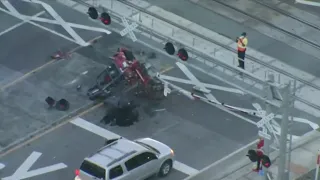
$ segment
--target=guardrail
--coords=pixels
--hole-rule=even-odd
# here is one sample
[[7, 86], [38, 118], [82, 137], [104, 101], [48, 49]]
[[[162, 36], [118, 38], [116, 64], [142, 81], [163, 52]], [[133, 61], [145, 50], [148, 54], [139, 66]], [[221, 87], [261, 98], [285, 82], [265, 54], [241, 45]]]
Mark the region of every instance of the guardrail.
[[[189, 51], [187, 52], [192, 52], [192, 58], [196, 59], [209, 66], [213, 69], [223, 71], [227, 73], [231, 73], [234, 78], [240, 73], [244, 74], [241, 79], [244, 83], [249, 84], [253, 87], [258, 86], [263, 86], [267, 83], [266, 80], [269, 73], [278, 74], [278, 82], [280, 85], [280, 74], [284, 75], [292, 79], [314, 88], [320, 91], [320, 87], [315, 85], [300, 78], [295, 77], [289, 73], [268, 64], [257, 59], [253, 57], [247, 56], [246, 59], [247, 63], [252, 65], [252, 70], [257, 70], [253, 66], [258, 63], [262, 67], [266, 67], [270, 70], [265, 70], [265, 79], [260, 78], [248, 71], [241, 69], [236, 66], [237, 59], [235, 57], [233, 60], [233, 66], [227, 63], [216, 59], [207, 54], [206, 54], [195, 49], [196, 42], [200, 42], [204, 40], [212, 43], [222, 47], [232, 52], [236, 52], [236, 50], [219, 42], [217, 42], [196, 32], [190, 30], [178, 24], [169, 21], [153, 13], [149, 12], [142, 8], [127, 1], [121, 0], [117, 0], [117, 2], [121, 2], [129, 8], [131, 8], [127, 10], [132, 14], [136, 14], [143, 13], [149, 15], [152, 20], [150, 23], [151, 28], [146, 26], [140, 22], [136, 20], [131, 17], [126, 17], [131, 21], [133, 21], [140, 25], [138, 28], [145, 36], [146, 32], [151, 39], [160, 40], [162, 44], [169, 41], [175, 43], [179, 47], [183, 47]], [[192, 46], [186, 45], [183, 41], [179, 41], [179, 39], [176, 35], [176, 27], [190, 34], [193, 40]], [[160, 20], [168, 24], [169, 24], [168, 29], [171, 33], [170, 32], [171, 37], [161, 34], [152, 29], [156, 23], [162, 23], [158, 21]], [[116, 9], [113, 9], [113, 0], [110, 1], [111, 4], [109, 10], [105, 7], [99, 6], [101, 10], [106, 11], [114, 18], [121, 22], [121, 17], [125, 16], [116, 11]], [[244, 89], [240, 87], [236, 87], [243, 91], [272, 105], [280, 108], [280, 103], [276, 101], [270, 101], [260, 95], [254, 93], [247, 89]], [[300, 102], [316, 109], [320, 111], [320, 106], [301, 98], [296, 96], [296, 100]], [[84, 0], [73, 0], [79, 3], [88, 7], [93, 5]], [[282, 87], [273, 83], [272, 85], [280, 88]], [[161, 24], [165, 25], [164, 23]]]

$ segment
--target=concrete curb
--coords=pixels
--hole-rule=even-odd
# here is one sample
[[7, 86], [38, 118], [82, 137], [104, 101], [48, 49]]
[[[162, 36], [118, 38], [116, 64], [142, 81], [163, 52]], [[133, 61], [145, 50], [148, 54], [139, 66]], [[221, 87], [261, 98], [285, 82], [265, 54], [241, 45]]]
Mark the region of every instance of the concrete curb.
[[[292, 144], [292, 150], [294, 150], [306, 144], [315, 139], [320, 137], [320, 132], [316, 130], [307, 133], [299, 139], [299, 140]], [[250, 162], [248, 163], [247, 163], [236, 170], [232, 172], [232, 173], [236, 172], [240, 170], [240, 172], [242, 168], [245, 168], [247, 171], [248, 169], [250, 170], [248, 173], [248, 171], [244, 174], [241, 175], [240, 173], [237, 177], [237, 178], [244, 177], [242, 176], [246, 175], [251, 172], [252, 167], [252, 163]], [[270, 156], [269, 156], [272, 161], [275, 162], [279, 156], [279, 152], [277, 151], [275, 151], [271, 153]], [[221, 180], [224, 178], [228, 177], [231, 173], [227, 174], [228, 173], [223, 173], [226, 174], [222, 177], [217, 179], [211, 179], [214, 180]], [[273, 174], [274, 179], [276, 176], [276, 174]], [[247, 159], [246, 157], [245, 159]], [[234, 176], [233, 178], [235, 178]]]
[[[253, 148], [253, 145], [251, 145], [241, 151], [238, 152], [229, 157], [224, 159], [224, 161], [221, 161], [220, 160], [212, 164], [201, 170], [196, 174], [192, 176], [190, 176], [184, 179], [185, 180], [199, 180], [201, 179], [210, 177], [210, 180], [235, 180], [247, 175], [251, 173], [252, 167], [252, 162], [249, 161], [247, 157], [245, 157], [246, 151], [251, 148]], [[320, 137], [320, 132], [319, 132], [315, 130], [308, 133], [307, 133], [292, 145], [292, 150], [296, 149], [315, 139]], [[227, 161], [232, 161], [232, 165], [228, 164], [228, 170], [221, 171], [221, 169], [219, 169], [219, 165], [225, 163], [223, 162], [229, 160]], [[270, 154], [271, 161], [275, 162], [279, 156], [279, 151], [275, 151]], [[273, 177], [276, 177], [276, 174], [274, 174]], [[241, 156], [240, 158], [238, 157]]]

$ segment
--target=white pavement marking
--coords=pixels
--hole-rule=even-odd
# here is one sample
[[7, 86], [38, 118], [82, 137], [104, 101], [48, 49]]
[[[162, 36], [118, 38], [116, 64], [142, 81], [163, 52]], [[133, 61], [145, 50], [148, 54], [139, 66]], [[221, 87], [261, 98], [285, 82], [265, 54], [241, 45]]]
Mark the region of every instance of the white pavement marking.
[[[102, 32], [107, 34], [111, 34], [111, 31], [109, 31], [106, 29], [94, 27], [84, 25], [80, 24], [79, 24], [68, 22], [68, 25], [71, 27], [87, 30], [92, 31]], [[60, 25], [60, 23], [58, 21], [44, 18], [36, 17], [32, 17], [24, 15], [21, 15], [22, 17], [27, 18], [31, 18], [32, 21], [35, 21], [47, 23], [58, 25]]]
[[[47, 31], [52, 33], [65, 39], [72, 42], [77, 44], [78, 43], [74, 40], [62, 34], [56, 32], [50, 29], [35, 23], [31, 21], [28, 22], [28, 23], [40, 28]], [[29, 19], [24, 16], [17, 16], [17, 15], [2, 8], [0, 8], [0, 12], [1, 11], [10, 15], [18, 18], [19, 19], [24, 20], [22, 21]]]
[[207, 98], [212, 102], [219, 103], [219, 102], [210, 92], [210, 90], [206, 89], [204, 85], [193, 75], [185, 65], [179, 62], [176, 63], [176, 64], [181, 70], [194, 84], [194, 85], [198, 87], [204, 91], [209, 91], [209, 93], [204, 93], [204, 94], [206, 97]]
[[24, 173], [28, 171], [31, 167], [37, 160], [38, 159], [39, 159], [42, 154], [43, 153], [36, 152], [32, 152], [32, 153], [20, 166], [15, 172], [13, 176], [19, 176]]
[[179, 171], [189, 175], [190, 176], [198, 173], [200, 171], [198, 170], [197, 170], [191, 167], [177, 161], [175, 161], [173, 165], [173, 168]]
[[[12, 26], [9, 28], [1, 32], [0, 31], [0, 36], [1, 36], [15, 29], [16, 28], [17, 28], [23, 25], [24, 24], [28, 23], [30, 20], [30, 19], [28, 20], [26, 19], [21, 22], [13, 26]], [[42, 11], [38, 13], [31, 17], [37, 17], [45, 13], [45, 11]]]
[[[106, 139], [110, 139], [117, 138], [121, 137], [121, 136], [105, 129], [98, 126], [87, 121], [79, 117], [69, 122], [79, 127], [98, 135]], [[199, 171], [195, 169], [180, 162], [177, 161], [173, 163], [173, 168], [184, 173], [188, 175], [192, 175], [197, 173]]]
[[59, 23], [68, 33], [68, 34], [72, 36], [75, 40], [79, 44], [83, 46], [86, 46], [87, 44], [65, 21], [63, 19], [51, 6], [43, 2], [36, 0], [22, 0], [26, 2], [39, 4], [43, 6], [46, 10], [55, 20], [59, 22]]
[[[50, 14], [52, 16], [56, 19], [52, 20], [38, 17], [34, 16], [28, 16], [20, 14], [9, 2], [5, 1], [5, 3], [3, 0], [3, 4], [10, 10], [8, 11], [4, 9], [0, 8], [0, 12], [1, 11], [8, 14], [20, 19], [40, 28], [50, 32], [63, 38], [79, 45], [84, 46], [90, 45], [90, 43], [83, 40], [71, 27], [72, 27], [93, 31], [102, 32], [107, 34], [111, 34], [111, 31], [101, 28], [87, 26], [79, 24], [65, 22], [57, 12], [49, 5], [40, 1], [36, 0], [22, 0], [26, 2], [41, 4]], [[31, 20], [43, 22], [60, 25], [73, 37], [73, 39], [42, 26], [33, 22]]]
[[53, 165], [37, 169], [29, 171], [29, 170], [35, 162], [39, 159], [42, 154], [43, 153], [37, 152], [32, 152], [32, 153], [21, 165], [15, 172], [13, 175], [8, 177], [2, 178], [2, 180], [20, 180], [29, 178], [37, 176], [48, 173], [66, 168], [68, 167], [63, 163], [60, 163]]
[[79, 127], [95, 134], [105, 138], [106, 139], [110, 140], [111, 139], [117, 139], [121, 137], [121, 136], [105, 129], [100, 127], [85, 120], [81, 118], [77, 118], [73, 120], [72, 119], [71, 123]]
[[16, 15], [17, 15], [21, 14], [13, 7], [9, 1], [5, 0], [0, 2], [4, 3], [3, 4], [8, 10]]
[[[230, 88], [216, 85], [212, 84], [205, 83], [201, 83], [205, 86], [204, 87], [217, 90], [229, 92], [234, 93], [240, 94], [244, 95], [244, 92], [240, 90], [234, 88]], [[165, 75], [161, 75], [161, 79], [162, 78], [166, 80], [182, 83], [187, 84], [194, 85], [193, 81], [188, 80], [180, 78], [179, 78]]]

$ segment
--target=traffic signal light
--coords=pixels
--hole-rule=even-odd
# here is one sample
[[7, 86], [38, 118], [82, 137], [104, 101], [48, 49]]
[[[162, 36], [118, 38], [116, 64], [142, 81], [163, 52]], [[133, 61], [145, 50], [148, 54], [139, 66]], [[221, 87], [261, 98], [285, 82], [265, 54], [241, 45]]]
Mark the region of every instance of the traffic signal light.
[[104, 12], [102, 13], [101, 14], [100, 19], [102, 23], [106, 24], [104, 25], [109, 25], [111, 22], [111, 18], [109, 14], [105, 12]]
[[87, 14], [91, 17], [90, 18], [94, 19], [98, 19], [99, 14], [98, 16], [98, 10], [97, 12], [96, 8], [92, 7], [89, 7]]
[[166, 43], [164, 48], [169, 55], [174, 55], [175, 53], [175, 48], [173, 44], [170, 42], [168, 42]]
[[188, 59], [188, 55], [187, 51], [183, 48], [182, 48], [178, 50], [178, 54], [177, 54], [180, 59], [184, 61], [187, 61]]
[[271, 161], [269, 157], [265, 155], [264, 154], [261, 158], [261, 163], [264, 167], [269, 168], [271, 165]]

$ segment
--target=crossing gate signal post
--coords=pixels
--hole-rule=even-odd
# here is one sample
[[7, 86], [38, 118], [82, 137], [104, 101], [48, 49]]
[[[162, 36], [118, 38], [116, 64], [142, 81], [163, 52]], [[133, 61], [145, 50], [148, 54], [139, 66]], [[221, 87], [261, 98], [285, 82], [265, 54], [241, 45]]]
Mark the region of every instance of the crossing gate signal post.
[[[129, 35], [133, 42], [137, 41], [137, 39], [134, 33], [133, 32], [138, 26], [139, 25], [135, 22], [134, 21], [131, 25], [125, 17], [121, 17], [122, 22], [125, 27], [120, 33], [121, 36], [125, 36], [125, 35], [129, 34]], [[99, 18], [103, 24], [108, 25], [112, 24], [111, 23], [111, 17], [107, 12], [103, 12], [100, 14], [100, 18]], [[99, 15], [99, 13], [95, 7], [89, 7], [87, 13], [91, 19], [98, 19]]]
[[[164, 50], [170, 55], [174, 55], [176, 51], [174, 46], [173, 43], [169, 42], [168, 41], [165, 45]], [[188, 53], [184, 48], [180, 48], [178, 51], [177, 56], [183, 61], [187, 61], [189, 57]]]
[[112, 24], [111, 23], [111, 19], [110, 15], [106, 12], [102, 12], [100, 15], [100, 19], [99, 17], [99, 13], [95, 7], [89, 7], [88, 10], [87, 14], [88, 14], [90, 18], [95, 20], [99, 18], [103, 24], [108, 25]]

